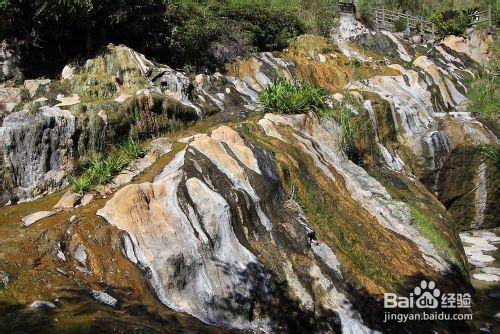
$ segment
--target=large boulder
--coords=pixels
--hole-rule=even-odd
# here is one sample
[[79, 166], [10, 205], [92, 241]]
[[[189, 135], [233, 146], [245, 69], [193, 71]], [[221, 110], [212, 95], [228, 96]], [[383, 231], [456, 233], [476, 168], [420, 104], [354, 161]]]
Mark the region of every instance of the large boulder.
[[74, 147], [75, 117], [68, 112], [57, 108], [42, 108], [33, 115], [29, 115], [27, 111], [16, 112], [9, 115], [4, 119], [3, 124], [0, 128], [0, 143], [3, 153], [2, 163], [4, 171], [4, 177], [8, 179], [10, 188], [5, 190], [11, 192], [12, 197], [22, 199], [35, 197], [56, 189], [65, 184], [67, 175], [74, 169]]

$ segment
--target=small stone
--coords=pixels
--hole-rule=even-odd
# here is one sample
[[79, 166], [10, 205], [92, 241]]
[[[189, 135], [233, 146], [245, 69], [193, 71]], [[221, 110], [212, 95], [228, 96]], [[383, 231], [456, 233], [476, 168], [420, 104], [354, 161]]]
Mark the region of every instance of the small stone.
[[35, 79], [33, 80], [25, 80], [24, 85], [28, 91], [31, 97], [32, 97], [38, 94], [45, 94], [45, 90], [46, 86], [52, 81], [49, 79]]
[[76, 217], [78, 216], [74, 215], [69, 218], [69, 222], [72, 223], [78, 218]]
[[80, 96], [77, 94], [72, 94], [68, 96], [57, 96], [57, 100], [61, 103], [54, 105], [57, 107], [62, 107], [69, 106], [81, 103]]
[[101, 291], [91, 290], [91, 295], [94, 299], [103, 304], [113, 307], [115, 307], [118, 301], [117, 300], [117, 299], [104, 292]]
[[81, 194], [68, 191], [68, 192], [65, 193], [54, 207], [54, 209], [69, 209], [75, 207], [75, 206], [81, 198]]
[[36, 212], [27, 216], [23, 218], [22, 219], [22, 224], [25, 228], [37, 222], [42, 219], [49, 217], [55, 214], [57, 212], [51, 211], [39, 211], [41, 212]]
[[472, 233], [474, 234], [474, 235], [482, 238], [492, 243], [499, 243], [500, 241], [500, 237], [495, 234], [495, 233], [488, 231], [476, 231]]
[[10, 274], [6, 273], [8, 272], [0, 271], [0, 282], [2, 285], [1, 287], [5, 287], [9, 284], [10, 284], [12, 279], [11, 278]]
[[492, 291], [488, 292], [488, 295], [490, 298], [500, 300], [500, 290], [494, 290], [496, 291]]
[[486, 274], [490, 274], [500, 276], [500, 268], [486, 267], [485, 267], [481, 269], [481, 272]]
[[500, 277], [496, 275], [490, 274], [478, 273], [480, 274], [473, 274], [473, 278], [480, 281], [493, 282], [498, 282], [500, 281]]
[[90, 193], [86, 193], [81, 200], [80, 204], [83, 206], [90, 204], [93, 200], [94, 198], [94, 194]]
[[75, 251], [74, 256], [77, 261], [84, 267], [86, 267], [87, 255], [85, 249], [86, 248], [82, 245], [78, 245]]
[[30, 305], [30, 307], [31, 309], [36, 310], [51, 309], [56, 308], [56, 305], [53, 303], [49, 301], [46, 301], [38, 300], [34, 302]]
[[418, 44], [422, 43], [422, 35], [415, 35], [411, 37], [411, 41], [416, 44]]
[[76, 71], [75, 67], [74, 67], [70, 65], [66, 65], [63, 69], [61, 74], [61, 78], [64, 80], [65, 79], [69, 79], [74, 76]]
[[477, 254], [475, 254], [471, 256], [469, 260], [470, 262], [487, 263], [494, 262], [495, 260], [496, 259], [489, 255]]
[[491, 331], [492, 325], [488, 323], [485, 323], [480, 329], [480, 333], [491, 333]]
[[493, 318], [497, 321], [500, 321], [500, 312], [498, 313], [496, 313]]
[[64, 261], [66, 261], [66, 258], [64, 254], [61, 249], [60, 242], [57, 242], [56, 245], [55, 250], [56, 248], [56, 256], [60, 259]]
[[104, 124], [108, 125], [108, 117], [105, 111], [106, 110], [101, 110], [98, 112], [98, 116], [103, 120]]

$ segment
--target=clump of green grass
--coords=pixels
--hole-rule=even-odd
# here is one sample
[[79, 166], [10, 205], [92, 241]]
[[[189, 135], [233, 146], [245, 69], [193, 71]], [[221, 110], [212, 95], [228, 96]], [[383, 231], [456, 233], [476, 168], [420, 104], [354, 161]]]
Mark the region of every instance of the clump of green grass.
[[422, 236], [429, 240], [432, 244], [444, 253], [453, 263], [458, 264], [461, 268], [461, 261], [458, 260], [455, 252], [453, 247], [450, 242], [443, 234], [438, 227], [434, 225], [428, 217], [422, 213], [416, 208], [412, 206], [409, 206], [412, 220], [416, 227], [418, 229]]
[[479, 67], [475, 77], [468, 82], [467, 98], [469, 99], [468, 107], [468, 111], [472, 112], [479, 116], [492, 119], [498, 119], [500, 116], [500, 79], [499, 75], [500, 69], [500, 42], [496, 41], [491, 46], [492, 54], [492, 60], [488, 65]]
[[500, 168], [500, 150], [498, 147], [496, 148], [491, 145], [490, 145], [482, 143], [477, 146], [477, 147], [486, 160], [498, 168]]
[[130, 138], [122, 144], [121, 144], [116, 152], [116, 154], [105, 157], [102, 155], [96, 155], [91, 158], [80, 177], [70, 177], [70, 182], [73, 190], [79, 192], [88, 191], [94, 188], [95, 186], [109, 182], [118, 174], [133, 160], [142, 157], [147, 151], [139, 146], [140, 145]]
[[144, 156], [146, 152], [146, 150], [141, 147], [134, 139], [130, 137], [123, 144], [119, 145], [120, 150], [122, 151], [124, 155], [130, 159], [136, 159]]
[[351, 94], [346, 93], [341, 101], [336, 103], [334, 107], [335, 112], [331, 113], [339, 125], [340, 129], [340, 144], [342, 149], [347, 152], [355, 149], [355, 144], [367, 124], [360, 124], [359, 120], [352, 118], [352, 110], [361, 110], [362, 108], [361, 104], [356, 97]]
[[92, 181], [89, 175], [84, 174], [78, 177], [70, 176], [70, 183], [72, 187], [73, 190], [77, 192], [84, 192], [88, 191], [92, 189], [93, 185]]
[[316, 112], [328, 107], [325, 99], [329, 96], [329, 93], [323, 88], [306, 85], [300, 85], [296, 83], [288, 81], [279, 81], [263, 90], [260, 94], [258, 100], [264, 112], [284, 114], [298, 114], [310, 112]]
[[498, 117], [500, 112], [500, 78], [493, 68], [489, 68], [481, 67], [475, 80], [470, 83], [468, 92], [467, 93], [467, 98], [469, 99], [468, 110], [471, 112], [489, 117]]

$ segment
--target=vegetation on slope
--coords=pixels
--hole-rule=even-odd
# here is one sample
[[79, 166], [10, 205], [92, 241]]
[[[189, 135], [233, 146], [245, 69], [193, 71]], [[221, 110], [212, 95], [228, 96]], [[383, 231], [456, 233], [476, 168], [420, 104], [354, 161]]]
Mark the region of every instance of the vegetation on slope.
[[500, 112], [500, 80], [499, 76], [500, 66], [500, 44], [497, 42], [493, 49], [493, 59], [491, 63], [486, 66], [480, 67], [474, 80], [469, 83], [469, 88], [467, 93], [467, 97], [470, 101], [468, 105], [468, 110], [480, 116], [494, 119], [498, 119]]
[[312, 112], [316, 114], [320, 117], [333, 117], [339, 126], [341, 148], [347, 153], [350, 158], [356, 149], [356, 142], [365, 126], [359, 122], [359, 118], [352, 117], [353, 111], [362, 110], [362, 105], [356, 97], [346, 91], [341, 101], [334, 101], [330, 102], [330, 107], [327, 102], [327, 98], [330, 94], [325, 89], [305, 84], [301, 85], [290, 81], [280, 81], [268, 87], [261, 92], [259, 96], [259, 102], [264, 112], [283, 114], [298, 114]]
[[259, 101], [264, 112], [272, 112], [282, 114], [291, 114], [306, 113], [310, 111], [314, 112], [327, 107], [326, 100], [329, 94], [327, 91], [322, 88], [299, 84], [287, 81], [280, 81], [268, 87], [261, 92], [259, 96]]
[[[374, 18], [374, 11], [376, 7], [381, 5], [385, 8], [418, 16], [425, 18], [433, 22], [436, 27], [436, 32], [439, 37], [450, 35], [461, 35], [472, 21], [468, 13], [477, 10], [486, 10], [491, 5], [493, 20], [495, 22], [499, 15], [499, 7], [491, 4], [491, 1], [485, 0], [476, 1], [470, 0], [447, 0], [443, 1], [433, 0], [419, 1], [421, 2], [406, 0], [383, 0], [381, 4], [373, 1], [365, 0], [357, 0], [358, 19], [370, 25]], [[395, 21], [395, 30], [400, 31], [404, 30], [406, 23], [403, 19], [401, 22]]]
[[108, 43], [124, 44], [174, 67], [216, 67], [237, 57], [258, 50], [274, 50], [286, 47], [290, 38], [307, 32], [327, 34], [335, 16], [336, 7], [326, 0], [295, 0], [291, 1], [277, 0], [126, 0], [118, 1], [76, 0], [54, 1], [0, 0], [0, 40], [7, 38], [18, 38], [25, 68], [31, 76], [57, 73], [70, 60], [95, 51]]
[[132, 138], [128, 138], [124, 143], [118, 146], [114, 153], [106, 157], [103, 155], [94, 155], [86, 165], [82, 174], [78, 177], [72, 177], [70, 179], [73, 190], [78, 192], [91, 190], [93, 187], [110, 181], [118, 174], [133, 160], [143, 156], [146, 152]]

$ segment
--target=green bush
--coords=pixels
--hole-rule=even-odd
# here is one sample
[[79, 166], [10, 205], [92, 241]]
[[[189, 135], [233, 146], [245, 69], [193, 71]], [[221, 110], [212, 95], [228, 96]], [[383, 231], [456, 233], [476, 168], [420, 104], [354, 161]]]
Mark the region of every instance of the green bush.
[[[303, 11], [305, 0], [293, 0], [288, 2], [280, 0], [234, 0], [212, 1], [188, 0], [66, 0], [62, 1], [0, 0], [0, 40], [13, 37], [25, 42], [20, 45], [23, 63], [28, 76], [49, 75], [57, 74], [68, 61], [98, 50], [108, 43], [125, 44], [157, 60], [178, 68], [188, 64], [198, 67], [216, 67], [255, 50], [268, 51], [286, 47], [289, 39], [310, 30], [319, 29], [315, 26], [326, 24], [325, 20], [306, 21], [310, 17], [318, 17], [325, 11], [323, 6], [313, 7], [316, 12]], [[308, 12], [307, 18], [301, 13]]]
[[394, 22], [394, 28], [396, 32], [400, 32], [405, 30], [406, 28], [406, 20], [404, 18], [400, 18], [395, 21]]
[[142, 157], [145, 155], [146, 151], [140, 147], [140, 146], [137, 142], [132, 139], [134, 138], [128, 138], [123, 144], [119, 145], [120, 151], [128, 158], [132, 160], [135, 159]]
[[372, 25], [373, 21], [373, 12], [374, 10], [373, 5], [373, 1], [367, 0], [358, 0], [356, 4], [357, 14], [358, 18], [361, 22], [370, 26]]
[[84, 192], [88, 191], [92, 189], [93, 185], [92, 181], [89, 175], [84, 174], [79, 177], [70, 176], [70, 183], [72, 187], [72, 189], [76, 192]]
[[471, 19], [465, 12], [461, 11], [453, 10], [441, 12], [435, 12], [431, 15], [430, 19], [435, 25], [436, 29], [436, 33], [439, 37], [443, 37], [449, 35], [459, 35], [463, 34], [468, 25], [471, 23]]
[[287, 81], [280, 81], [268, 87], [261, 92], [258, 99], [261, 106], [264, 112], [284, 114], [293, 114], [306, 113], [310, 111], [317, 112], [327, 107], [326, 98], [330, 94], [322, 88], [305, 85], [299, 85], [295, 83]]

